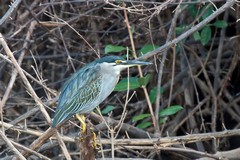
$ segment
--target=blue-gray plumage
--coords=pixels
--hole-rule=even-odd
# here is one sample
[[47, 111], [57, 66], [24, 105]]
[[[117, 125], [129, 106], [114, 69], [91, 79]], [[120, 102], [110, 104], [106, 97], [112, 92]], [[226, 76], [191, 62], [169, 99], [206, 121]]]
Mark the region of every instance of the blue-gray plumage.
[[69, 80], [65, 83], [61, 91], [59, 98], [58, 104], [55, 115], [53, 121], [52, 126], [55, 127], [66, 120], [70, 119], [73, 115], [78, 114], [82, 114], [91, 112], [94, 108], [98, 106], [103, 100], [107, 98], [113, 90], [119, 79], [120, 73], [123, 69], [134, 66], [141, 65], [148, 65], [152, 63], [134, 60], [125, 61], [122, 57], [116, 56], [108, 56], [94, 61], [86, 65], [71, 76]]

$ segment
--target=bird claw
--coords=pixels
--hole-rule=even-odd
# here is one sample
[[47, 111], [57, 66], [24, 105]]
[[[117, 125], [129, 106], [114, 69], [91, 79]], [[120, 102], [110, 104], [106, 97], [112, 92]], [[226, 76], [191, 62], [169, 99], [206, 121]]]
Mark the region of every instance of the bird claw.
[[97, 143], [97, 137], [95, 133], [93, 131], [93, 146], [95, 149], [99, 149], [101, 147], [100, 144]]
[[83, 134], [86, 132], [86, 126], [85, 119], [86, 119], [84, 115], [76, 114], [76, 118], [80, 121], [82, 128], [82, 129], [80, 133]]

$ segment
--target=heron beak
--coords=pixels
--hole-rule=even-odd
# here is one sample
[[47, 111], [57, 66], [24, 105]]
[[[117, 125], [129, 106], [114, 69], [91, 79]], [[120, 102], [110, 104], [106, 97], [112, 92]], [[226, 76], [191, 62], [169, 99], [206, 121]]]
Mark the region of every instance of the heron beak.
[[124, 65], [133, 66], [137, 66], [150, 65], [153, 63], [149, 62], [148, 62], [136, 60], [128, 60], [127, 62], [126, 60], [124, 64], [123, 62]]

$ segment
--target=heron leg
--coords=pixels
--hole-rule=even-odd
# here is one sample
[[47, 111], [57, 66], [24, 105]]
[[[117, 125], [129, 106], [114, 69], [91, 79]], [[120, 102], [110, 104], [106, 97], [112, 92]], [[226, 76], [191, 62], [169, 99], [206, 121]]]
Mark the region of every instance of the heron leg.
[[96, 148], [97, 148], [97, 141], [96, 143], [97, 137], [96, 135], [93, 131], [93, 147]]
[[[76, 118], [80, 121], [82, 128], [81, 134], [85, 133], [87, 128], [85, 127], [87, 126], [85, 120], [86, 119], [84, 115], [80, 114], [77, 113], [76, 116]], [[96, 135], [93, 131], [93, 128], [91, 128], [93, 136], [92, 138], [93, 142], [93, 144], [92, 144], [94, 148], [97, 148], [98, 144], [97, 143], [97, 139], [96, 141], [97, 137]]]
[[82, 130], [81, 133], [84, 133], [86, 130], [86, 126], [85, 119], [86, 119], [84, 115], [80, 114], [77, 113], [76, 116], [76, 118], [80, 121], [82, 126]]

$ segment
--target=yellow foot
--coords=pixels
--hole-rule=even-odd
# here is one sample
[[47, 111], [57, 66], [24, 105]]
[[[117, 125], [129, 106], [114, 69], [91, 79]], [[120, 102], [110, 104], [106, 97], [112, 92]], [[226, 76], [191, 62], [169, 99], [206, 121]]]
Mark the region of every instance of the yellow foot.
[[86, 119], [84, 115], [76, 114], [76, 118], [80, 121], [82, 128], [81, 134], [83, 134], [86, 130], [86, 126], [85, 119]]
[[96, 148], [97, 146], [96, 138], [97, 140], [96, 136], [97, 137], [95, 133], [93, 131], [93, 147]]
[[101, 149], [101, 144], [97, 143], [97, 137], [95, 133], [93, 131], [93, 147], [97, 150]]

